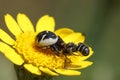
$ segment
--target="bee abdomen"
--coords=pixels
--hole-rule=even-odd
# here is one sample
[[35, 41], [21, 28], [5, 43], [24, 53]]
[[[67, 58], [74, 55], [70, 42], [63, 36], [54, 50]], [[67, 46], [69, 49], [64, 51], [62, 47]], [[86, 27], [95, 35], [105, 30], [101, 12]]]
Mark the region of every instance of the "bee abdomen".
[[82, 55], [85, 56], [89, 55], [89, 50], [88, 46], [84, 45], [86, 44], [80, 43], [79, 43], [76, 49], [77, 51], [81, 52]]

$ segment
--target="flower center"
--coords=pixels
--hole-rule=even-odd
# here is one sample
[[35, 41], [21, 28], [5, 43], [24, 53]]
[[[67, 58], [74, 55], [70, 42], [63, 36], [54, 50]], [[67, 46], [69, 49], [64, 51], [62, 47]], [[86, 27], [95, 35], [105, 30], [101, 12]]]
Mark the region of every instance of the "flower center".
[[35, 43], [35, 38], [37, 34], [38, 33], [28, 32], [23, 32], [25, 33], [21, 33], [18, 37], [17, 35], [16, 40], [14, 47], [16, 49], [19, 55], [20, 54], [22, 56], [25, 61], [25, 63], [30, 63], [36, 66], [40, 66], [47, 67], [51, 69], [56, 68], [64, 68], [65, 62], [66, 57], [63, 55], [58, 56], [49, 49], [42, 49], [36, 46]]

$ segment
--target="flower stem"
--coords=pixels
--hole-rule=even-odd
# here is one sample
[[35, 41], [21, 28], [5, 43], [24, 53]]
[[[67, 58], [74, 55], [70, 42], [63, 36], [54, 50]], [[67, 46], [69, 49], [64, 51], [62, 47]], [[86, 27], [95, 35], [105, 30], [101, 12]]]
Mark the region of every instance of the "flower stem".
[[29, 72], [25, 69], [24, 68], [23, 66], [14, 65], [15, 69], [17, 74], [18, 80], [53, 80], [53, 76], [48, 75], [44, 73], [41, 74], [43, 75], [36, 75]]

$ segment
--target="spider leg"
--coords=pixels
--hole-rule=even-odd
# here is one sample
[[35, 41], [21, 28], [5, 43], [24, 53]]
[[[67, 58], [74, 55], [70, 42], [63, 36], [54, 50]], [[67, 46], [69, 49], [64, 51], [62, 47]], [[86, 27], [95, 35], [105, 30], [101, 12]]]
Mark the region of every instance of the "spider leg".
[[51, 51], [53, 51], [58, 57], [60, 53], [60, 50], [58, 46], [56, 45], [51, 45], [50, 47]]

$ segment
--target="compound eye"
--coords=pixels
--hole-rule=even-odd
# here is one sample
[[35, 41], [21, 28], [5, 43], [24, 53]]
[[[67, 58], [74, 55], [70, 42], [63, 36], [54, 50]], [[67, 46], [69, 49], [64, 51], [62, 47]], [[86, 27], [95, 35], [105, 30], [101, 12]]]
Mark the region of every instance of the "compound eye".
[[43, 31], [39, 33], [38, 34], [36, 37], [36, 42], [38, 46], [49, 46], [56, 43], [58, 39], [58, 35], [57, 37], [53, 32], [49, 31]]

